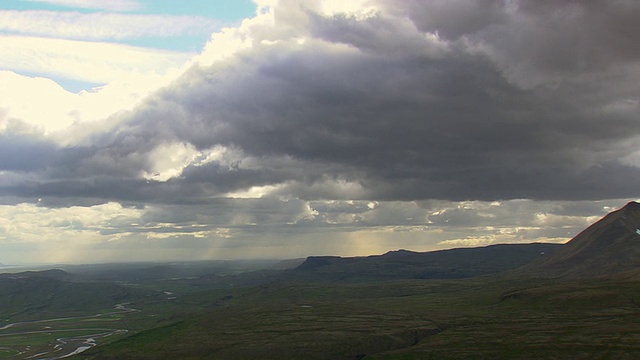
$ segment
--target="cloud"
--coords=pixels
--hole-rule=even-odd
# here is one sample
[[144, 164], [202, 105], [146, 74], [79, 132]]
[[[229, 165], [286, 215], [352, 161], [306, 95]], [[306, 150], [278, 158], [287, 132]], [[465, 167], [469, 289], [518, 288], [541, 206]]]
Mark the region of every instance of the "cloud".
[[10, 71], [0, 71], [0, 105], [0, 134], [8, 131], [12, 133], [46, 135], [46, 141], [52, 141], [62, 145], [71, 145], [81, 143], [94, 133], [101, 133], [108, 130], [123, 118], [116, 115], [132, 109], [151, 92], [171, 79], [158, 77], [138, 78], [135, 84], [128, 83], [125, 79], [92, 90], [75, 93], [68, 92], [52, 80], [41, 77], [22, 76]]
[[619, 1], [615, 2], [597, 1], [587, 3], [576, 1], [567, 1], [560, 4], [546, 1], [541, 2], [484, 0], [476, 2], [458, 1], [432, 1], [426, 8], [421, 1], [410, 0], [404, 2], [404, 6], [396, 6], [396, 2], [386, 1], [386, 10], [409, 17], [421, 31], [437, 31], [443, 39], [451, 41], [462, 40], [477, 51], [486, 55], [497, 65], [508, 79], [518, 85], [527, 88], [536, 86], [586, 80], [592, 81], [595, 74], [606, 73], [637, 61], [638, 53], [635, 36], [638, 26], [634, 19], [640, 11], [640, 6], [635, 1]]
[[[239, 147], [245, 155], [266, 159], [287, 157], [303, 164], [304, 172], [291, 171], [285, 187], [300, 197], [391, 199], [506, 199], [510, 198], [571, 199], [633, 196], [636, 192], [631, 182], [610, 179], [613, 172], [635, 180], [640, 176], [639, 168], [618, 160], [626, 154], [638, 132], [634, 120], [639, 112], [637, 106], [621, 107], [619, 111], [611, 111], [612, 105], [635, 98], [631, 81], [618, 81], [618, 73], [637, 63], [623, 54], [619, 59], [579, 70], [582, 57], [559, 54], [580, 72], [574, 77], [555, 77], [552, 86], [532, 87], [513, 78], [510, 67], [517, 59], [504, 62], [481, 49], [490, 42], [494, 48], [500, 45], [498, 33], [484, 33], [483, 20], [468, 28], [446, 30], [447, 37], [436, 36], [437, 30], [416, 22], [416, 28], [384, 12], [365, 17], [324, 14], [278, 7], [270, 31], [262, 32], [268, 21], [250, 21], [234, 35], [253, 42], [232, 56], [191, 70], [175, 83], [176, 93], [169, 89], [154, 99], [155, 106], [141, 109], [128, 123], [137, 127], [162, 126], [168, 139], [191, 143], [201, 150], [220, 145]], [[536, 13], [522, 7], [509, 8], [495, 5], [496, 14], [479, 13], [500, 26], [505, 22], [517, 22], [526, 16], [540, 22], [549, 12]], [[344, 194], [314, 190], [329, 179], [351, 185], [361, 190]], [[548, 71], [538, 82], [557, 71], [545, 66], [546, 59], [531, 58], [528, 67]], [[170, 125], [157, 120], [168, 105], [180, 109]], [[528, 32], [504, 45], [506, 52], [512, 43], [537, 43]], [[581, 24], [593, 8], [574, 3], [582, 13], [575, 21]], [[468, 15], [469, 10], [450, 6], [451, 18]], [[503, 39], [517, 36], [508, 27], [501, 32]], [[570, 45], [578, 35], [568, 34], [564, 40]], [[585, 82], [598, 78], [596, 87], [585, 87]], [[284, 30], [309, 25], [295, 34]], [[158, 132], [138, 135], [158, 138]], [[559, 13], [570, 11], [559, 5]], [[280, 25], [278, 19], [292, 20]]]
[[107, 2], [99, 0], [26, 0], [26, 1], [47, 3], [50, 4], [60, 6], [91, 9], [114, 11], [123, 11], [121, 12], [140, 10], [142, 6], [139, 1], [131, 0], [111, 0]]
[[42, 139], [25, 136], [3, 133], [0, 137], [0, 152], [4, 155], [0, 161], [0, 168], [7, 171], [15, 171], [26, 172], [40, 169], [50, 163], [53, 152], [57, 146], [47, 141], [42, 141]]
[[360, 13], [350, 14], [339, 12], [329, 17], [315, 13], [309, 13], [310, 31], [315, 37], [335, 43], [342, 43], [357, 48], [362, 51], [389, 56], [400, 53], [402, 57], [412, 56], [425, 56], [436, 57], [445, 56], [448, 50], [448, 44], [440, 39], [436, 32], [422, 32], [418, 30], [413, 22], [406, 18], [387, 17], [378, 12], [373, 11], [364, 14]]
[[[531, 4], [523, 1], [370, 1], [360, 9], [329, 2], [283, 0], [276, 4], [261, 2], [256, 17], [212, 35], [210, 42], [179, 77], [124, 111], [89, 123], [75, 123], [63, 130], [75, 141], [65, 142], [32, 129], [17, 142], [6, 141], [6, 151], [48, 153], [29, 167], [19, 168], [16, 163], [0, 163], [0, 194], [11, 201], [42, 199], [39, 205], [53, 209], [82, 204], [88, 207], [114, 203], [141, 209], [140, 227], [108, 229], [108, 234], [121, 233], [121, 239], [162, 238], [168, 245], [202, 236], [223, 249], [253, 245], [281, 250], [283, 238], [301, 237], [318, 241], [301, 247], [320, 250], [325, 232], [350, 244], [342, 245], [326, 240], [328, 249], [368, 252], [400, 242], [419, 248], [542, 240], [563, 242], [604, 212], [637, 196], [640, 168], [637, 160], [640, 64], [630, 19], [639, 9], [632, 2], [547, 2]], [[136, 55], [142, 72], [171, 68], [176, 64], [150, 52]], [[3, 37], [22, 45], [21, 55], [26, 53], [27, 43], [7, 35]], [[124, 65], [122, 76], [136, 70]], [[138, 54], [138, 49], [126, 48], [125, 54]], [[108, 63], [106, 70], [121, 66]]]
[[52, 37], [82, 40], [116, 40], [135, 39], [148, 37], [161, 38], [200, 34], [207, 35], [211, 33], [217, 25], [215, 21], [203, 17], [191, 16], [153, 15], [101, 13], [90, 13], [47, 11], [18, 11], [6, 10], [0, 12], [0, 31], [34, 36]]
[[[511, 53], [517, 37], [536, 44], [551, 35], [541, 29], [515, 33], [506, 25], [541, 21], [550, 14], [573, 14], [568, 20], [580, 24], [595, 16], [601, 20], [585, 33], [604, 29], [623, 11], [614, 7], [606, 16], [591, 14], [598, 9], [579, 3], [537, 9], [518, 3], [492, 3], [488, 10], [479, 11], [467, 3], [431, 3], [419, 13], [428, 13], [431, 7], [451, 19], [478, 16], [459, 29], [440, 25], [442, 19], [414, 17], [413, 1], [391, 9], [383, 2], [366, 13], [347, 13], [335, 8], [329, 15], [313, 5], [287, 6], [286, 2], [212, 38], [201, 59], [206, 58], [220, 40], [227, 55], [197, 62], [170, 86], [152, 96], [106, 131], [93, 137], [90, 150], [74, 149], [74, 170], [62, 165], [66, 176], [85, 174], [118, 174], [143, 186], [146, 180], [162, 180], [161, 187], [192, 186], [204, 196], [222, 196], [260, 188], [274, 195], [306, 199], [418, 200], [425, 199], [598, 199], [632, 197], [636, 192], [633, 179], [640, 179], [640, 170], [631, 160], [621, 161], [635, 146], [632, 142], [640, 133], [635, 123], [638, 112], [633, 83], [625, 80], [621, 89], [617, 72], [637, 65], [629, 51], [616, 48], [609, 60], [597, 66], [578, 67], [583, 57], [552, 50], [543, 58], [528, 57], [528, 67], [556, 72], [545, 64], [552, 61], [575, 62], [576, 79], [557, 77], [553, 86], [526, 86], [514, 80], [505, 62], [486, 46]], [[562, 32], [554, 38], [571, 44], [579, 36], [565, 26], [547, 30]], [[235, 156], [234, 165], [208, 157], [219, 149]], [[150, 52], [136, 57], [140, 66], [155, 58]], [[179, 148], [183, 154], [173, 160], [165, 154]], [[585, 82], [597, 78], [593, 87], [584, 86]], [[500, 38], [512, 39], [501, 45]], [[114, 201], [123, 195], [113, 193]]]
[[46, 74], [93, 83], [107, 83], [124, 80], [135, 81], [142, 77], [166, 75], [169, 70], [182, 67], [190, 58], [190, 54], [181, 53], [116, 44], [70, 40], [8, 35], [0, 35], [0, 68], [11, 69], [17, 72], [22, 72]]
[[[619, 206], [624, 200], [601, 202], [548, 202], [517, 200], [498, 203], [431, 201], [427, 203], [399, 202], [308, 201], [265, 198], [261, 199], [218, 199], [203, 205], [169, 205], [149, 204], [143, 208], [107, 203], [102, 205], [55, 208], [43, 205], [46, 199], [37, 204], [0, 205], [0, 237], [2, 250], [17, 249], [19, 244], [45, 249], [58, 261], [84, 260], [103, 261], [146, 259], [205, 259], [211, 256], [240, 258], [253, 257], [295, 257], [310, 253], [356, 255], [381, 253], [389, 249], [408, 248], [419, 250], [513, 242], [551, 241], [562, 242], [575, 235], [595, 218], [604, 215], [608, 205]], [[559, 220], [560, 216], [568, 217], [570, 221]]]

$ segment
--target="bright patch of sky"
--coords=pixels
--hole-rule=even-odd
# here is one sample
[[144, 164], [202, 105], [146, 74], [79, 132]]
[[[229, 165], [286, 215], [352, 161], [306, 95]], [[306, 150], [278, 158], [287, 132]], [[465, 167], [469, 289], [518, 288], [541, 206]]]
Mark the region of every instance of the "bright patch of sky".
[[[25, 76], [35, 76], [53, 79], [68, 91], [77, 92], [110, 83], [104, 79], [52, 68], [48, 69], [37, 62], [50, 56], [58, 60], [68, 51], [62, 51], [57, 47], [82, 49], [83, 41], [103, 45], [116, 60], [121, 55], [114, 47], [131, 51], [123, 46], [139, 48], [139, 52], [156, 57], [166, 56], [168, 61], [163, 64], [173, 67], [179, 67], [202, 50], [212, 34], [227, 26], [237, 26], [243, 19], [254, 16], [256, 6], [251, 0], [188, 0], [184, 1], [164, 0], [116, 0], [112, 1], [78, 0], [7, 0], [0, 3], [0, 38], [5, 42], [29, 44], [30, 51], [18, 50], [21, 46], [14, 47], [14, 51], [5, 52], [0, 57], [0, 70], [9, 70]], [[156, 74], [165, 72], [167, 68], [146, 69]], [[73, 55], [81, 61], [92, 61], [73, 52]], [[59, 39], [58, 47], [52, 45], [50, 39]], [[129, 59], [119, 59], [125, 63]]]

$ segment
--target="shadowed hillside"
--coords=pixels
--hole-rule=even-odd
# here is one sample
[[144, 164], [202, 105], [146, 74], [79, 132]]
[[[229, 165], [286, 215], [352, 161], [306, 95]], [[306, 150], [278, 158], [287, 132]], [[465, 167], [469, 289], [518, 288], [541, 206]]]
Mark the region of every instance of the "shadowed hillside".
[[612, 275], [640, 268], [640, 204], [636, 202], [631, 202], [622, 208], [610, 213], [577, 235], [558, 252], [521, 268], [514, 272], [515, 274], [548, 277], [564, 277], [583, 278]]
[[559, 244], [537, 243], [533, 244], [506, 244], [475, 248], [464, 248], [427, 252], [415, 252], [404, 250], [393, 251], [382, 255], [346, 258], [330, 256], [314, 256], [310, 257], [290, 274], [290, 278], [298, 280], [315, 281], [346, 282], [389, 280], [398, 279], [457, 279], [492, 274], [516, 268], [544, 256], [548, 256], [560, 250], [564, 246]]
[[111, 307], [120, 302], [126, 302], [141, 296], [145, 292], [111, 283], [88, 283], [68, 281], [71, 275], [63, 270], [49, 270], [45, 271], [31, 271], [7, 274], [0, 274], [0, 299], [2, 303], [0, 310], [0, 316], [7, 321], [15, 319], [23, 320], [68, 316]]

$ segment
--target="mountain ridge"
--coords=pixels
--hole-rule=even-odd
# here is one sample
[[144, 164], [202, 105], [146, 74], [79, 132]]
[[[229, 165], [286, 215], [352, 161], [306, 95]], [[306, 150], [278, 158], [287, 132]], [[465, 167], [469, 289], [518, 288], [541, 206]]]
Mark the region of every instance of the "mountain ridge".
[[553, 255], [526, 265], [514, 271], [516, 274], [542, 277], [565, 278], [587, 278], [612, 275], [640, 269], [640, 203], [631, 201], [621, 208], [611, 212], [579, 233], [568, 242], [565, 247]]
[[498, 244], [482, 247], [449, 249], [426, 252], [416, 252], [402, 249], [390, 251], [384, 254], [358, 257], [320, 256], [310, 256], [300, 265], [288, 273], [288, 277], [303, 280], [315, 279], [319, 281], [338, 282], [351, 282], [402, 279], [458, 279], [497, 273], [519, 267], [547, 254], [555, 253], [564, 245], [549, 243], [533, 243], [529, 244]]

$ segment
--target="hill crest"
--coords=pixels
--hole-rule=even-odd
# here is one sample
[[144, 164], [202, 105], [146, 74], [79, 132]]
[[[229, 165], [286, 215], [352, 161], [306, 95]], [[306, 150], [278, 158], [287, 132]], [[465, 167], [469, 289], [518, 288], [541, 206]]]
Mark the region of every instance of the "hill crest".
[[569, 241], [564, 248], [553, 255], [527, 265], [515, 272], [520, 274], [526, 273], [530, 276], [583, 278], [614, 275], [640, 268], [640, 203], [633, 201], [621, 208], [611, 212], [581, 232]]
[[308, 257], [306, 261], [290, 272], [289, 276], [297, 280], [308, 280], [326, 282], [349, 282], [374, 281], [400, 279], [457, 279], [492, 274], [516, 268], [539, 258], [544, 254], [554, 253], [564, 246], [560, 244], [541, 243], [531, 244], [500, 244], [483, 247], [450, 249], [427, 252], [415, 252], [407, 250], [397, 250], [388, 252], [384, 254], [360, 257], [314, 256]]

